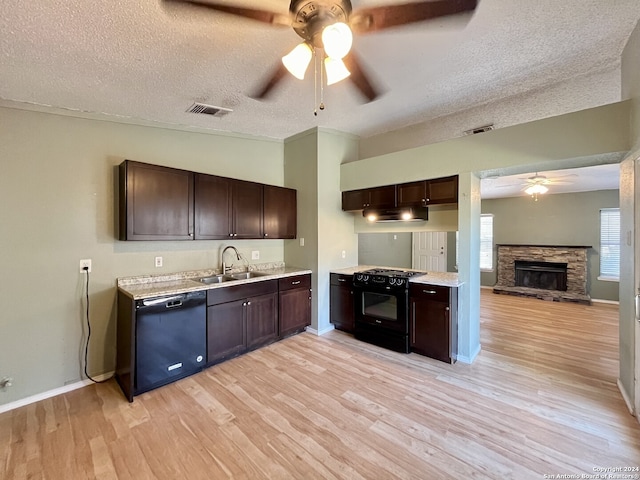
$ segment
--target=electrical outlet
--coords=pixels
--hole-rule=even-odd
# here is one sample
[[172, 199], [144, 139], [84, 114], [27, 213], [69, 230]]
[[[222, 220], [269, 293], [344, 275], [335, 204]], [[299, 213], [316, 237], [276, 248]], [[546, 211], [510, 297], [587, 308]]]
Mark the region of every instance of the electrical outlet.
[[341, 255], [343, 259], [346, 258], [346, 251], [344, 250], [342, 250]]
[[156, 256], [155, 259], [155, 267], [162, 267], [163, 265], [163, 257], [161, 256]]
[[83, 273], [85, 272], [90, 273], [92, 270], [92, 260], [90, 259], [83, 259], [81, 260], [80, 261], [80, 272]]
[[252, 260], [258, 260], [260, 257], [260, 252], [258, 251], [253, 251], [252, 250], [251, 255]]
[[302, 236], [299, 240], [299, 243], [302, 248], [305, 244], [305, 241], [303, 237]]

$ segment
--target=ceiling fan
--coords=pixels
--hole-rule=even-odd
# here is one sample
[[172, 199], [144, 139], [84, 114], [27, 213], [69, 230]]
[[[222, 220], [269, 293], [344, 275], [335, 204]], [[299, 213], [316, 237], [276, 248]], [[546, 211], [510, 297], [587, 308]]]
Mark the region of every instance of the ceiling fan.
[[362, 8], [352, 11], [351, 0], [291, 0], [288, 15], [256, 8], [247, 8], [214, 1], [200, 0], [163, 0], [164, 2], [192, 4], [206, 9], [219, 11], [277, 26], [289, 26], [304, 40], [284, 57], [272, 73], [252, 97], [259, 99], [265, 99], [289, 72], [301, 80], [317, 48], [322, 50], [323, 62], [328, 85], [348, 78], [369, 102], [375, 100], [380, 94], [380, 89], [376, 87], [356, 54], [351, 50], [352, 34], [364, 34], [413, 23], [471, 11], [476, 8], [478, 0], [437, 0]]
[[[549, 189], [549, 186], [556, 185], [568, 185], [574, 182], [561, 179], [578, 176], [575, 174], [569, 174], [550, 177], [537, 173], [533, 176], [529, 177], [518, 177], [525, 182], [520, 184], [522, 188], [520, 190], [533, 197], [536, 202], [538, 199], [538, 195], [547, 193]], [[509, 187], [514, 185], [500, 185], [500, 187]]]

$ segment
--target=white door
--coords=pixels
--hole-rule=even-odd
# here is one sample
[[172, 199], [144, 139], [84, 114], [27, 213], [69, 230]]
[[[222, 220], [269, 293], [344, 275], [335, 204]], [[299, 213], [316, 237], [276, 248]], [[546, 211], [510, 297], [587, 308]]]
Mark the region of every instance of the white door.
[[413, 239], [412, 268], [427, 271], [438, 271], [443, 272], [447, 271], [447, 232], [413, 232]]

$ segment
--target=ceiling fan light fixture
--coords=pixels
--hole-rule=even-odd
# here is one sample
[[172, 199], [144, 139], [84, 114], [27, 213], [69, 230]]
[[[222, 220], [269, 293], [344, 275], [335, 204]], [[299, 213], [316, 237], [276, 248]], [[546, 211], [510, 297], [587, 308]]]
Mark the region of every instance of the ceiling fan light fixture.
[[535, 184], [525, 189], [525, 193], [529, 195], [533, 195], [544, 194], [548, 192], [548, 188], [545, 186], [541, 184]]
[[305, 74], [312, 58], [312, 49], [305, 41], [295, 47], [291, 52], [282, 58], [282, 63], [290, 73], [300, 80], [304, 79]]
[[329, 57], [326, 57], [324, 61], [325, 68], [327, 79], [327, 85], [331, 85], [345, 79], [351, 75], [351, 73], [346, 66], [342, 60]]
[[322, 43], [327, 56], [336, 59], [342, 59], [348, 54], [351, 48], [353, 40], [353, 36], [351, 30], [348, 25], [342, 22], [338, 22], [324, 28], [322, 32]]

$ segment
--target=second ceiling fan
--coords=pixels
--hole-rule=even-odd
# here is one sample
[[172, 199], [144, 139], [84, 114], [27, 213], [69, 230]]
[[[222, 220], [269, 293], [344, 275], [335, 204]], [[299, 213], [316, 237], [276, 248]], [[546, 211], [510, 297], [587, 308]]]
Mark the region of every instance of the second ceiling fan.
[[303, 78], [316, 49], [321, 49], [324, 57], [323, 61], [328, 85], [347, 78], [352, 82], [367, 101], [374, 101], [380, 94], [379, 89], [374, 85], [351, 46], [353, 34], [364, 34], [413, 23], [471, 11], [477, 7], [478, 0], [437, 0], [362, 8], [352, 11], [351, 0], [292, 0], [289, 7], [289, 15], [260, 9], [248, 8], [204, 0], [164, 0], [165, 2], [193, 4], [206, 9], [219, 11], [277, 26], [289, 26], [304, 40], [288, 54], [284, 56], [272, 74], [252, 96], [259, 99], [266, 98], [286, 75], [288, 71], [299, 79]]

